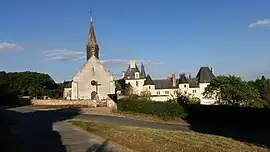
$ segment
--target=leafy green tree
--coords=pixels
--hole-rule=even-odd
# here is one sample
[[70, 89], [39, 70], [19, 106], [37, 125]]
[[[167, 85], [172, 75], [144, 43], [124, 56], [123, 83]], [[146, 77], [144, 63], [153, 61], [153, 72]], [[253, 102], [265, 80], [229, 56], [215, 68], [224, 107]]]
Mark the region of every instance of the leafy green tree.
[[230, 76], [219, 76], [212, 80], [208, 86], [203, 94], [206, 98], [210, 98], [214, 97], [217, 99], [217, 103], [220, 104], [225, 104], [241, 106], [260, 106], [261, 101], [260, 96], [260, 95], [257, 89], [251, 86], [245, 81], [244, 81], [239, 77], [228, 75]]
[[18, 95], [22, 96], [27, 94], [28, 95], [32, 96], [30, 97], [35, 97], [42, 98], [43, 96], [47, 96], [54, 97], [55, 95], [56, 94], [51, 92], [57, 92], [52, 90], [58, 90], [58, 83], [57, 85], [54, 81], [48, 74], [33, 72], [25, 71], [27, 72], [15, 72], [7, 73], [10, 81], [9, 89], [12, 91], [18, 91]]
[[148, 90], [144, 90], [146, 91], [142, 91], [140, 94], [140, 99], [146, 100], [150, 100], [151, 98], [151, 92]]
[[261, 98], [264, 102], [265, 106], [266, 106], [270, 107], [270, 79], [266, 79], [263, 75], [260, 80], [259, 78], [254, 81], [250, 81], [248, 82], [249, 84], [250, 85], [258, 90], [260, 94]]
[[120, 79], [115, 81], [116, 87], [116, 91], [121, 91], [123, 95], [127, 95], [128, 96], [132, 94], [133, 92], [132, 86], [131, 85], [126, 83], [124, 79]]

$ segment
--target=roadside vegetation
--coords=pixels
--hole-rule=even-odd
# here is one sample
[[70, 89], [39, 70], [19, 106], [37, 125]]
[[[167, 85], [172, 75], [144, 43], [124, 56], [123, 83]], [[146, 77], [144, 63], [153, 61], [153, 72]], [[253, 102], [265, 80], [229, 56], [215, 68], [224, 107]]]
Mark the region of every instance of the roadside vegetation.
[[178, 152], [182, 151], [189, 152], [244, 152], [251, 152], [255, 151], [266, 152], [270, 149], [259, 147], [254, 145], [224, 137], [213, 135], [208, 135], [192, 132], [170, 131], [154, 129], [143, 128], [135, 127], [128, 127], [103, 124], [83, 121], [73, 120], [69, 121], [74, 125], [79, 127], [87, 131], [92, 134], [96, 135], [113, 142], [133, 150], [137, 152], [157, 152], [155, 151], [164, 152]]

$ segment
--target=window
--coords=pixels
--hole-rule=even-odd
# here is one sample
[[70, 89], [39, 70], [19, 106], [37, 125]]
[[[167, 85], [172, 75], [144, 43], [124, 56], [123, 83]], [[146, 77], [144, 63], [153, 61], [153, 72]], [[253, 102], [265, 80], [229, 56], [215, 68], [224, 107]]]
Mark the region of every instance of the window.
[[183, 92], [186, 94], [187, 94], [187, 91]]
[[139, 73], [137, 71], [135, 74], [135, 78], [139, 78]]
[[157, 91], [157, 95], [160, 95], [160, 91]]
[[169, 94], [169, 91], [165, 91], [165, 94]]
[[136, 87], [140, 86], [139, 85], [139, 81], [136, 81]]
[[92, 66], [92, 76], [95, 76], [95, 68], [96, 67]]
[[193, 93], [196, 93], [196, 90], [193, 90]]
[[184, 88], [186, 88], [186, 85], [184, 85]]
[[149, 89], [151, 89], [151, 86], [149, 86]]

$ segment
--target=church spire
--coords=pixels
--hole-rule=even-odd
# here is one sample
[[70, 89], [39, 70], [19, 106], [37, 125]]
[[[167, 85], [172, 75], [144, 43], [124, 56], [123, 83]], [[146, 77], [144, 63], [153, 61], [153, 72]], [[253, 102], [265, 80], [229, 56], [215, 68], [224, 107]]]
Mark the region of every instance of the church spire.
[[97, 42], [95, 34], [95, 31], [92, 18], [92, 14], [90, 17], [90, 27], [88, 37], [88, 44], [96, 44]]
[[92, 14], [90, 11], [90, 27], [88, 35], [88, 39], [86, 47], [87, 53], [87, 60], [89, 60], [90, 59], [92, 55], [96, 56], [97, 59], [99, 59], [99, 45], [97, 43], [95, 32], [95, 31], [92, 18]]

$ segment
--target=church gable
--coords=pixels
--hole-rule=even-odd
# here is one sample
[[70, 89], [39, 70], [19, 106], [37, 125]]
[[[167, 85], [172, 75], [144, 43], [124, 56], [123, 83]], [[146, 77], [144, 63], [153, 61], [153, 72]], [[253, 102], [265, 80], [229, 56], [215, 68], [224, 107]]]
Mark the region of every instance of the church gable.
[[103, 64], [94, 56], [92, 56], [86, 63], [73, 78], [73, 81], [77, 81], [79, 80], [81, 76], [85, 75], [89, 78], [88, 79], [92, 77], [93, 78], [98, 78], [106, 75], [107, 76], [112, 76], [113, 78], [113, 75], [109, 70], [105, 68]]

